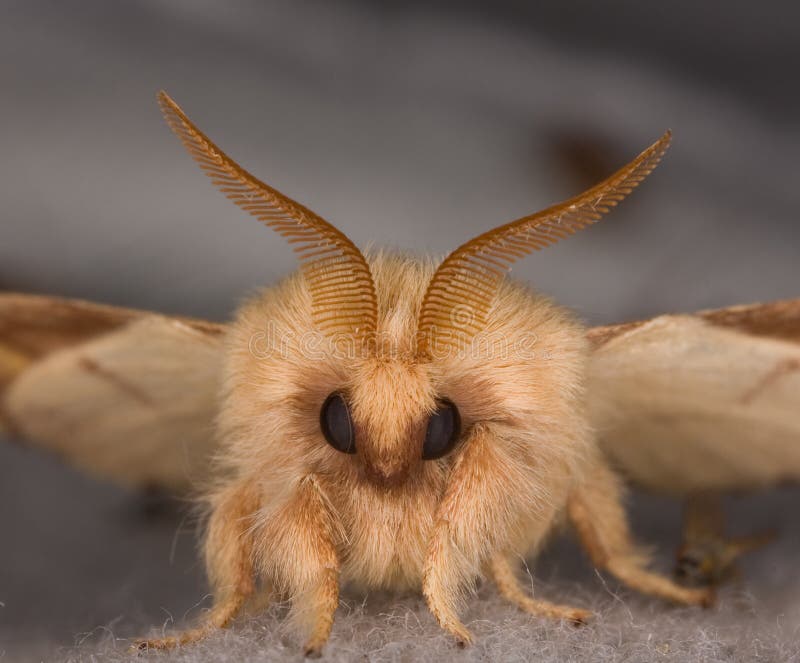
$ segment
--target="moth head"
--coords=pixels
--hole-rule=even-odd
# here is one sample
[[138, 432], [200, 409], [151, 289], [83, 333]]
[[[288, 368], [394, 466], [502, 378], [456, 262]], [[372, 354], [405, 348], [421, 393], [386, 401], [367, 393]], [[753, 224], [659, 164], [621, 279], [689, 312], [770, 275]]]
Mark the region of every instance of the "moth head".
[[354, 365], [350, 390], [333, 392], [323, 403], [320, 415], [321, 429], [326, 440], [332, 447], [344, 453], [356, 454], [367, 479], [379, 485], [390, 487], [404, 482], [426, 462], [441, 458], [455, 447], [461, 436], [460, 419], [457, 407], [452, 402], [438, 397], [426, 366], [414, 362], [368, 358]]
[[[543, 403], [556, 402], [536, 380], [556, 383], [574, 378], [562, 365], [514, 361], [514, 357], [494, 363], [475, 353], [475, 341], [488, 330], [502, 331], [506, 342], [517, 342], [527, 329], [540, 330], [556, 345], [566, 348], [579, 333], [558, 334], [568, 323], [534, 303], [529, 295], [508, 285], [504, 277], [513, 262], [593, 223], [617, 204], [652, 171], [669, 145], [670, 132], [602, 183], [568, 201], [495, 228], [461, 245], [435, 268], [419, 261], [381, 256], [368, 261], [350, 239], [320, 216], [252, 176], [209, 140], [163, 91], [158, 98], [168, 123], [213, 182], [237, 205], [285, 237], [301, 260], [299, 274], [262, 295], [240, 312], [231, 348], [231, 367], [226, 382], [236, 411], [221, 414], [231, 436], [240, 436], [242, 458], [248, 458], [268, 444], [272, 465], [325, 466], [356, 474], [380, 486], [395, 486], [438, 471], [468, 439], [471, 427], [497, 416], [497, 405], [506, 402], [508, 411], [530, 408], [524, 399], [538, 388]], [[254, 346], [253, 339], [261, 332], [265, 346]]]

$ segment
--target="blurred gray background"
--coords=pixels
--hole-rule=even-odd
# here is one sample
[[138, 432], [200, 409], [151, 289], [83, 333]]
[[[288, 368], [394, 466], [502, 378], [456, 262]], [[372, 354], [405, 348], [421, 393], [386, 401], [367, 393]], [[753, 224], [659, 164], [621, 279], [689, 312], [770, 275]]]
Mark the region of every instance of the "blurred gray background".
[[[211, 187], [166, 128], [153, 98], [164, 87], [217, 143], [252, 172], [332, 221], [360, 245], [385, 245], [419, 253], [442, 254], [477, 233], [570, 196], [610, 173], [671, 127], [675, 142], [662, 166], [632, 198], [600, 225], [516, 266], [513, 274], [551, 295], [593, 324], [649, 315], [800, 295], [798, 209], [800, 205], [800, 90], [800, 13], [791, 2], [527, 2], [213, 2], [209, 0], [102, 2], [3, 0], [0, 11], [0, 289], [49, 293], [224, 320], [244, 294], [293, 270], [294, 260], [285, 243], [231, 205]], [[3, 443], [0, 453], [0, 658], [23, 660], [82, 658], [104, 632], [131, 634], [172, 614], [178, 620], [206, 594], [201, 570], [194, 557], [192, 527], [169, 511], [150, 513], [140, 498], [89, 480], [30, 450]], [[783, 541], [751, 568], [750, 590], [763, 601], [797, 573], [780, 573], [780, 560], [798, 560], [797, 491], [787, 490], [741, 511], [740, 530], [769, 521], [784, 530]], [[670, 547], [677, 531], [677, 506], [639, 496], [636, 517], [651, 541]], [[797, 595], [762, 609], [772, 624]], [[556, 554], [567, 573], [575, 565]], [[762, 561], [777, 560], [770, 576]], [[90, 645], [74, 648], [85, 632]]]

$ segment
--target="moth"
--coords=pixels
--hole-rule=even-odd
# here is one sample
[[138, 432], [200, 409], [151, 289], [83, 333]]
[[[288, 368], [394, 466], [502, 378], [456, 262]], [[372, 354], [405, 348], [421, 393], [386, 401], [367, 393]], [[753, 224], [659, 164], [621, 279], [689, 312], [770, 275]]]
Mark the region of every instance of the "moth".
[[136, 487], [160, 486], [177, 493], [202, 485], [207, 517], [203, 551], [215, 602], [202, 624], [179, 634], [141, 641], [140, 647], [167, 648], [189, 643], [230, 624], [248, 602], [264, 596], [287, 597], [308, 656], [320, 655], [333, 626], [341, 586], [421, 590], [437, 623], [463, 646], [472, 639], [458, 612], [477, 578], [489, 578], [503, 597], [532, 615], [583, 623], [589, 612], [528, 595], [518, 580], [515, 559], [534, 556], [559, 524], [572, 525], [594, 564], [640, 592], [681, 604], [709, 606], [714, 596], [710, 587], [686, 587], [648, 569], [648, 557], [631, 535], [623, 504], [623, 475], [642, 486], [680, 496], [768, 485], [800, 475], [798, 396], [800, 356], [800, 300], [675, 316], [588, 330], [564, 309], [506, 276], [512, 263], [597, 221], [628, 195], [657, 165], [670, 143], [669, 132], [609, 178], [573, 199], [503, 225], [464, 243], [440, 262], [380, 251], [365, 255], [335, 226], [245, 171], [198, 129], [163, 91], [158, 99], [169, 126], [216, 186], [235, 204], [284, 237], [299, 258], [299, 271], [248, 300], [227, 325], [71, 300], [10, 293], [0, 294], [0, 421], [8, 433], [59, 454], [88, 471]]

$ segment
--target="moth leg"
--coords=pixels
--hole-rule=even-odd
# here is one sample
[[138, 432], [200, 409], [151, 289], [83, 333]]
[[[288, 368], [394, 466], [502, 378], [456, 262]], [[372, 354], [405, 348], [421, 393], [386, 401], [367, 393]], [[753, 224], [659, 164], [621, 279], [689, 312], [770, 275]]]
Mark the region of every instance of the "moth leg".
[[316, 476], [309, 475], [301, 480], [293, 496], [270, 518], [259, 535], [262, 572], [264, 576], [274, 582], [278, 590], [291, 596], [292, 618], [308, 634], [304, 650], [307, 657], [319, 657], [330, 634], [339, 600], [339, 577], [340, 565], [334, 541], [336, 540], [333, 515], [330, 504]]
[[134, 645], [133, 650], [169, 649], [199, 641], [206, 637], [215, 630], [227, 627], [236, 616], [244, 603], [244, 597], [232, 595], [228, 598], [215, 604], [201, 625], [195, 628], [186, 630], [176, 635], [150, 639], [139, 640]]
[[217, 629], [227, 627], [240, 611], [255, 589], [252, 559], [253, 541], [251, 531], [252, 522], [260, 506], [257, 492], [249, 485], [240, 485], [221, 494], [210, 518], [205, 546], [206, 560], [210, 581], [215, 590], [214, 605], [200, 626], [176, 635], [138, 641], [135, 645], [135, 649], [168, 649], [200, 640]]
[[467, 581], [455, 568], [454, 558], [457, 553], [452, 550], [452, 544], [449, 540], [446, 521], [439, 521], [429, 546], [423, 576], [423, 594], [430, 610], [440, 627], [455, 637], [457, 644], [462, 647], [471, 643], [472, 635], [459, 618], [457, 606], [460, 598], [461, 584]]
[[775, 531], [767, 531], [748, 536], [732, 538], [726, 537], [722, 501], [720, 493], [704, 491], [692, 494], [685, 500], [682, 539], [677, 555], [675, 574], [684, 584], [696, 586], [713, 586], [721, 584], [736, 572], [736, 562], [741, 555], [771, 542], [776, 536]]
[[491, 575], [501, 595], [522, 610], [532, 615], [557, 620], [564, 620], [569, 621], [576, 625], [581, 625], [587, 622], [592, 615], [590, 611], [573, 607], [555, 604], [548, 601], [531, 598], [522, 588], [514, 572], [510, 556], [499, 554], [493, 557], [488, 566]]
[[[515, 475], [515, 468], [500, 456], [494, 435], [488, 426], [476, 426], [453, 463], [445, 492], [436, 510], [433, 528], [423, 569], [422, 589], [430, 610], [441, 627], [455, 637], [458, 644], [463, 646], [471, 642], [471, 634], [458, 617], [458, 609], [471, 582], [481, 574], [481, 570], [499, 549], [508, 549], [517, 527], [516, 515], [523, 511], [531, 498], [524, 489], [508, 491], [509, 484], [522, 486], [525, 480]], [[549, 510], [536, 525], [543, 530], [548, 530], [553, 514]]]
[[568, 502], [567, 512], [569, 518], [595, 566], [608, 571], [628, 586], [642, 593], [657, 596], [680, 604], [710, 606], [713, 602], [713, 593], [709, 590], [682, 587], [664, 576], [647, 570], [648, 557], [633, 541], [623, 507], [621, 483], [604, 463], [598, 462], [587, 475], [584, 484], [573, 492]]

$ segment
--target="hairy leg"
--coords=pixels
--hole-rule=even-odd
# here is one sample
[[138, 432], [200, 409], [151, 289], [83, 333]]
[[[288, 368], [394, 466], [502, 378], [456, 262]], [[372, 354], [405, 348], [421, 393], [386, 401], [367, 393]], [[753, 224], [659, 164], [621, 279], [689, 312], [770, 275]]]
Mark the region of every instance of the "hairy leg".
[[598, 460], [587, 476], [585, 481], [570, 497], [568, 504], [568, 516], [596, 568], [607, 570], [628, 586], [640, 592], [660, 597], [681, 604], [709, 606], [713, 601], [713, 593], [706, 589], [693, 589], [681, 587], [665, 576], [647, 570], [648, 557], [640, 550], [632, 539], [623, 505], [623, 491], [619, 480], [603, 461]]
[[169, 649], [201, 640], [215, 630], [227, 627], [236, 616], [244, 603], [244, 597], [232, 596], [220, 602], [216, 602], [201, 625], [195, 628], [186, 630], [176, 635], [137, 641], [133, 648], [138, 650], [157, 649]]
[[245, 484], [227, 490], [216, 497], [216, 504], [210, 518], [205, 546], [209, 578], [215, 590], [214, 605], [200, 626], [185, 631], [177, 635], [139, 641], [135, 646], [139, 649], [166, 649], [200, 640], [216, 629], [226, 627], [239, 612], [247, 599], [254, 592], [254, 584], [252, 560], [252, 537], [250, 532], [254, 516], [260, 507], [257, 492], [252, 486]]
[[522, 610], [532, 615], [558, 620], [567, 620], [578, 625], [583, 624], [592, 616], [590, 611], [577, 608], [555, 604], [548, 601], [535, 599], [527, 595], [522, 588], [514, 572], [511, 557], [503, 554], [498, 554], [493, 557], [488, 566], [492, 578], [496, 584], [501, 595]]
[[260, 531], [258, 541], [261, 570], [263, 576], [273, 581], [278, 589], [291, 597], [293, 619], [301, 625], [308, 635], [304, 651], [307, 656], [318, 657], [330, 634], [339, 598], [339, 562], [335, 546], [336, 534], [334, 514], [317, 477], [309, 475], [300, 481], [292, 496], [273, 513]]
[[[498, 451], [499, 447], [489, 427], [481, 426], [475, 428], [462, 453], [454, 462], [445, 493], [438, 507], [423, 569], [423, 593], [430, 609], [440, 626], [454, 636], [461, 646], [471, 642], [471, 635], [457, 615], [465, 591], [497, 551], [507, 549], [516, 532], [518, 513], [529, 513], [534, 493], [532, 476], [519, 461], [511, 462]], [[547, 531], [556, 508], [546, 507], [540, 515], [537, 530]]]
[[472, 639], [471, 633], [459, 619], [458, 614], [459, 595], [468, 579], [464, 574], [459, 574], [452, 561], [458, 554], [449, 538], [446, 522], [438, 521], [436, 529], [428, 548], [426, 562], [423, 572], [423, 594], [430, 610], [440, 627], [455, 637], [458, 646], [464, 646], [470, 643]]

